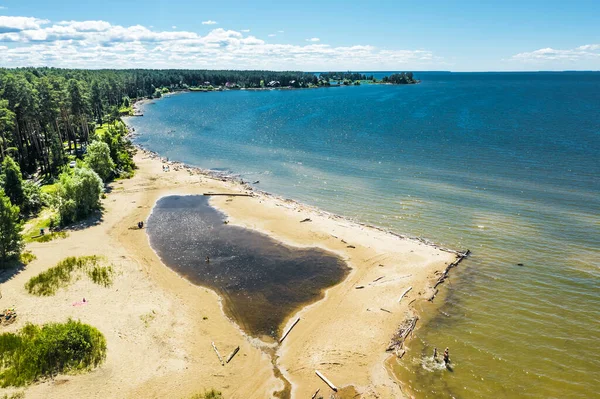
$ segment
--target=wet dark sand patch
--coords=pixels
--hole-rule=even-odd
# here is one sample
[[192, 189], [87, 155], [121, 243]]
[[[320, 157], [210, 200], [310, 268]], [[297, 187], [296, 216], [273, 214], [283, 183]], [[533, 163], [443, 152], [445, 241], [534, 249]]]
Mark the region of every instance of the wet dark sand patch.
[[[209, 206], [206, 196], [169, 196], [159, 199], [149, 219], [147, 231], [152, 246], [157, 252], [164, 263], [194, 283], [214, 289], [224, 298], [224, 310], [249, 334], [259, 337], [269, 336], [276, 339], [282, 323], [298, 308], [321, 298], [325, 289], [342, 281], [350, 270], [342, 259], [326, 251], [315, 248], [297, 248], [286, 245], [262, 233], [224, 223], [224, 214]], [[208, 255], [210, 262], [205, 262]]]

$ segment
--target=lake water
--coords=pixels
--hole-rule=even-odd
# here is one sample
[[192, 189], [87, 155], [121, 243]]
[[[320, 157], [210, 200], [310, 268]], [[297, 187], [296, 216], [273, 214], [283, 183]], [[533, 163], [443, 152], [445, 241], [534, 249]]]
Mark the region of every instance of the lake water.
[[[419, 73], [422, 84], [406, 86], [371, 85], [288, 91], [235, 91], [176, 95], [144, 106], [145, 117], [129, 119], [139, 136], [136, 142], [174, 160], [238, 175], [247, 181], [259, 181], [258, 188], [320, 207], [327, 210], [402, 233], [423, 237], [456, 249], [471, 249], [474, 254], [455, 271], [445, 287], [446, 299], [410, 344], [411, 350], [395, 370], [417, 397], [470, 397], [589, 398], [600, 392], [600, 90], [600, 73]], [[450, 347], [453, 372], [429, 367], [432, 349]]]
[[152, 246], [165, 263], [192, 282], [215, 289], [224, 299], [224, 309], [247, 333], [271, 341], [280, 336], [280, 326], [298, 308], [320, 299], [323, 295], [323, 290], [342, 281], [349, 272], [349, 268], [339, 257], [319, 249], [294, 248], [283, 244], [261, 233], [225, 223], [226, 216], [209, 206], [207, 196], [169, 196], [159, 199], [148, 220], [147, 232]]

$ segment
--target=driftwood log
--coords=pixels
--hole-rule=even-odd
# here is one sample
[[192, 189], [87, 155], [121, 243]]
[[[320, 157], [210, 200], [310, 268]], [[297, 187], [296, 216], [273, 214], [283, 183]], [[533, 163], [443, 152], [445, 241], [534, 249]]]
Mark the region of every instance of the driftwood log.
[[418, 316], [410, 316], [402, 323], [392, 338], [386, 350], [389, 352], [393, 351], [396, 355], [396, 356], [400, 357], [404, 355], [403, 351], [403, 347], [404, 343], [407, 338], [412, 332], [416, 326], [418, 320]]
[[319, 378], [321, 378], [333, 391], [337, 392], [338, 390], [338, 388], [330, 381], [320, 372], [317, 370], [315, 370], [315, 372]]
[[214, 342], [212, 342], [212, 346], [221, 364], [224, 366], [224, 363], [223, 359], [220, 354]]
[[412, 288], [412, 286], [409, 287], [403, 292], [398, 300], [398, 303], [400, 303], [403, 298]]
[[238, 345], [230, 354], [227, 359], [226, 362], [227, 363], [229, 363], [238, 352], [239, 352], [240, 348]]
[[254, 194], [236, 193], [203, 193], [204, 196], [223, 196], [242, 197], [252, 197], [253, 195]]
[[[433, 288], [435, 289], [439, 285], [445, 281], [448, 277], [449, 271], [453, 268], [459, 265], [461, 261], [470, 255], [470, 250], [468, 250], [465, 252], [458, 253], [458, 258], [453, 262], [447, 266], [445, 270], [439, 278]], [[430, 300], [430, 301], [433, 300], [433, 296]]]
[[286, 330], [282, 336], [279, 341], [279, 343], [282, 343], [283, 341], [287, 336], [300, 320], [300, 318], [297, 318], [291, 326]]

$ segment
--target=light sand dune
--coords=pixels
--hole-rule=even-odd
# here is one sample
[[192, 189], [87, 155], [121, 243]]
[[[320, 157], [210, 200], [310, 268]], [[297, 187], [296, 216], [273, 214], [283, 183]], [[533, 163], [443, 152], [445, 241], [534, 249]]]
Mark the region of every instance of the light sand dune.
[[[19, 314], [19, 321], [1, 331], [15, 331], [27, 322], [40, 323], [75, 318], [95, 326], [106, 336], [108, 347], [106, 363], [88, 374], [63, 376], [28, 387], [25, 398], [185, 398], [196, 392], [212, 388], [220, 389], [226, 398], [268, 398], [284, 384], [275, 376], [270, 355], [263, 352], [258, 341], [247, 336], [223, 314], [218, 296], [210, 290], [193, 285], [164, 265], [149, 245], [145, 232], [132, 228], [140, 220], [146, 220], [157, 198], [172, 194], [200, 194], [204, 192], [240, 192], [244, 189], [240, 184], [206, 177], [185, 168], [163, 172], [161, 160], [141, 151], [135, 156], [139, 169], [133, 179], [112, 183], [112, 191], [103, 202], [105, 209], [101, 223], [72, 233], [67, 238], [27, 247], [38, 257], [26, 269], [2, 285], [1, 307], [15, 306]], [[292, 385], [292, 398], [310, 398], [318, 387], [328, 398], [330, 390], [314, 373], [317, 368], [340, 387], [352, 384], [363, 397], [402, 397], [400, 387], [384, 368], [385, 349], [393, 333], [409, 312], [409, 304], [414, 298], [427, 296], [436, 273], [457, 258], [455, 254], [341, 219], [300, 204], [263, 195], [252, 197], [212, 197], [211, 204], [226, 213], [231, 223], [259, 230], [291, 245], [320, 247], [336, 253], [348, 262], [353, 269], [345, 281], [328, 290], [324, 299], [307, 307], [291, 317], [290, 322], [299, 316], [301, 320], [276, 352], [276, 364]], [[67, 255], [105, 255], [119, 272], [112, 287], [104, 288], [82, 279], [52, 297], [33, 297], [25, 292], [24, 285], [29, 278], [54, 265]], [[213, 341], [224, 356], [239, 345], [241, 350], [231, 363], [221, 366], [212, 348]], [[89, 304], [75, 308], [72, 303], [85, 297]], [[414, 287], [398, 305], [398, 297], [409, 286]], [[312, 222], [299, 223], [308, 216]]]

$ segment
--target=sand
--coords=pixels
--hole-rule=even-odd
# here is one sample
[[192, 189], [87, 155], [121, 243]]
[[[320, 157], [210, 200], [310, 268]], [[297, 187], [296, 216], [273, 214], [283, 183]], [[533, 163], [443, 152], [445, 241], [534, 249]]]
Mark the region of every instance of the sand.
[[[112, 183], [110, 192], [103, 201], [104, 210], [102, 218], [70, 231], [67, 238], [27, 246], [38, 258], [0, 286], [0, 307], [15, 307], [19, 316], [16, 322], [0, 331], [15, 331], [27, 323], [63, 322], [71, 317], [96, 327], [106, 336], [108, 348], [106, 362], [88, 374], [62, 375], [25, 388], [26, 398], [185, 398], [213, 387], [223, 392], [225, 398], [269, 398], [284, 385], [275, 375], [271, 355], [267, 354], [261, 342], [244, 334], [222, 311], [220, 299], [213, 291], [191, 284], [163, 264], [149, 245], [145, 231], [134, 228], [139, 220], [146, 220], [158, 198], [173, 194], [201, 194], [205, 192], [246, 192], [239, 183], [211, 178], [173, 164], [170, 172], [162, 172], [162, 161], [141, 150], [134, 158], [139, 168], [134, 178]], [[250, 197], [211, 197], [211, 204], [227, 214], [230, 223], [258, 230], [290, 245], [319, 247], [335, 253], [347, 261], [352, 271], [343, 282], [326, 291], [325, 298], [290, 316], [289, 324], [299, 317], [300, 321], [275, 353], [275, 363], [292, 386], [292, 398], [310, 398], [317, 389], [328, 398], [331, 391], [314, 373], [318, 369], [339, 387], [351, 385], [365, 398], [376, 397], [383, 398], [402, 397], [401, 385], [393, 379], [383, 363], [390, 356], [385, 350], [393, 333], [410, 312], [409, 304], [413, 299], [429, 297], [436, 274], [457, 258], [456, 254], [413, 240], [405, 239], [292, 202], [261, 194]], [[28, 279], [53, 266], [65, 256], [104, 255], [117, 271], [114, 284], [106, 289], [83, 278], [51, 297], [35, 297], [25, 292], [24, 285]], [[222, 367], [212, 348], [213, 341], [224, 357], [239, 345], [240, 351], [230, 364]], [[399, 304], [398, 297], [409, 286], [414, 287]], [[71, 305], [84, 297], [89, 302], [83, 306]], [[0, 390], [1, 395], [12, 390]], [[300, 223], [306, 217], [310, 222]]]

